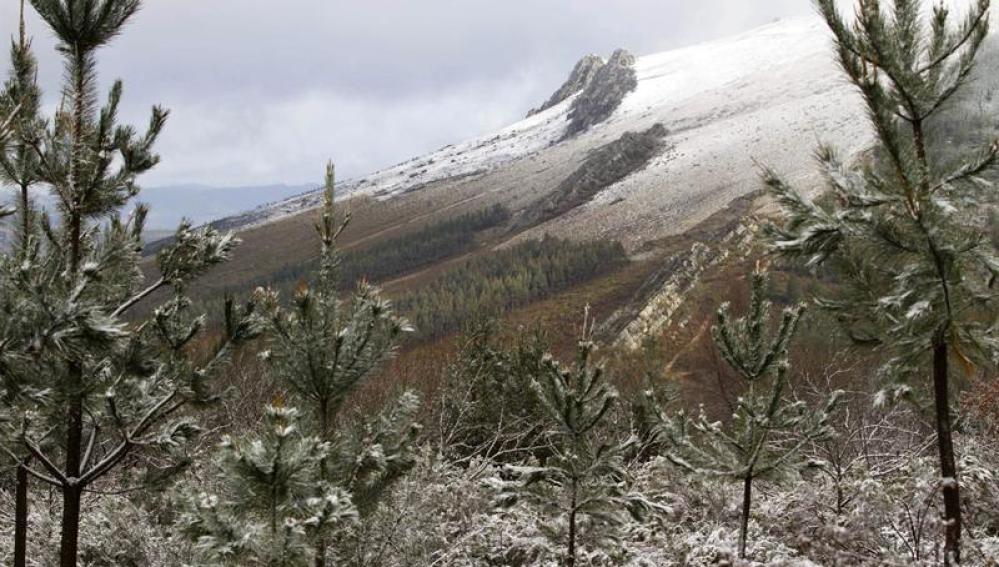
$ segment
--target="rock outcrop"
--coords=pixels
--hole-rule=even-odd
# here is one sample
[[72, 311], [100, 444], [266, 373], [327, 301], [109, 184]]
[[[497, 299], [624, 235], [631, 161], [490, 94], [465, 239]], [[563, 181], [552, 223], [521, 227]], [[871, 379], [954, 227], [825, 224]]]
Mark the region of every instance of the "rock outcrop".
[[576, 63], [567, 80], [560, 87], [544, 104], [528, 113], [528, 117], [548, 109], [562, 102], [575, 94], [583, 91], [589, 86], [605, 63], [602, 57], [592, 54], [584, 57]]
[[549, 195], [525, 211], [522, 225], [545, 221], [556, 217], [591, 200], [596, 194], [646, 166], [654, 157], [660, 154], [664, 147], [664, 141], [667, 131], [662, 124], [658, 123], [643, 132], [626, 132], [619, 138], [592, 151], [585, 161]]
[[631, 53], [623, 49], [617, 49], [606, 64], [599, 68], [587, 86], [573, 102], [569, 115], [569, 124], [562, 139], [570, 138], [607, 119], [619, 106], [627, 94], [635, 90], [638, 84], [637, 76], [634, 67], [636, 59]]

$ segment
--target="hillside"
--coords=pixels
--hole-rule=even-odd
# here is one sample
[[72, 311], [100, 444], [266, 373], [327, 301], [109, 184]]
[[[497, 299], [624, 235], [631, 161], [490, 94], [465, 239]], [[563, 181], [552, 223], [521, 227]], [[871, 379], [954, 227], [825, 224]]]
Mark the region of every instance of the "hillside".
[[[821, 138], [856, 154], [865, 147], [868, 137], [857, 97], [838, 75], [828, 49], [830, 40], [817, 18], [782, 21], [730, 38], [635, 59], [630, 67], [637, 83], [607, 118], [579, 134], [564, 139], [580, 91], [496, 133], [455, 144], [339, 186], [340, 198], [349, 197], [361, 227], [355, 227], [358, 237], [404, 233], [433, 220], [501, 204], [521, 219], [577, 174], [594, 151], [608, 147], [628, 133], [643, 133], [660, 123], [665, 132], [656, 151], [604, 186], [597, 185], [554, 215], [542, 215], [497, 240], [536, 238], [546, 233], [578, 239], [595, 238], [620, 240], [632, 255], [644, 250], [661, 238], [682, 233], [738, 198], [758, 189], [756, 161], [773, 165], [794, 180], [809, 180], [814, 174], [809, 149]], [[220, 221], [218, 225], [239, 230], [247, 242], [226, 278], [232, 284], [240, 273], [265, 278], [270, 267], [304, 261], [309, 253], [300, 244], [309, 235], [318, 195], [313, 192]], [[583, 88], [587, 81], [576, 81], [572, 88]], [[592, 83], [601, 73], [591, 72]]]
[[[625, 269], [627, 285], [612, 292], [613, 302], [590, 296], [606, 316], [618, 311], [603, 330], [627, 343], [635, 331], [667, 324], [662, 308], [693, 289], [700, 272], [724, 261], [742, 218], [764, 205], [758, 197], [760, 164], [768, 164], [800, 187], [820, 187], [811, 151], [819, 141], [834, 144], [850, 157], [862, 153], [871, 141], [858, 95], [842, 80], [829, 49], [830, 38], [817, 17], [779, 21], [731, 38], [637, 58], [620, 49], [608, 60], [586, 55], [548, 101], [523, 120], [496, 133], [458, 143], [361, 178], [339, 183], [338, 199], [354, 218], [341, 243], [347, 252], [359, 253], [457, 217], [500, 205], [512, 214], [508, 224], [468, 236], [473, 241], [457, 255], [436, 257], [433, 263], [388, 279], [373, 278], [394, 296], [418, 288], [475, 257], [548, 234], [570, 240], [619, 240], [637, 266]], [[244, 242], [225, 271], [208, 276], [205, 295], [266, 284], [288, 285], [308, 272], [315, 257], [314, 230], [318, 193], [307, 193], [216, 222], [221, 227], [237, 230]], [[965, 122], [981, 124], [968, 118], [993, 102], [994, 82], [995, 45], [989, 45], [978, 82], [964, 105], [954, 111]], [[573, 133], [579, 120], [589, 125], [583, 132]], [[961, 132], [945, 132], [948, 137], [961, 138]], [[683, 274], [695, 263], [697, 274]]]
[[[819, 139], [844, 146], [845, 150], [860, 151], [868, 140], [865, 124], [857, 112], [859, 100], [835, 71], [827, 33], [816, 18], [780, 21], [735, 37], [635, 59], [633, 68], [638, 84], [607, 119], [576, 136], [563, 140], [576, 94], [497, 133], [456, 144], [343, 185], [341, 195], [368, 195], [384, 201], [402, 198], [411, 193], [434, 194], [441, 203], [456, 204], [471, 197], [481, 202], [502, 201], [512, 208], [525, 207], [570, 176], [588, 152], [613, 141], [626, 132], [640, 132], [661, 123], [667, 131], [665, 151], [642, 170], [604, 190], [590, 205], [537, 227], [536, 231], [623, 237], [632, 249], [648, 241], [685, 230], [736, 197], [756, 188], [754, 158], [802, 178], [810, 174], [811, 159], [801, 148], [810, 147]], [[316, 206], [316, 195], [306, 195], [230, 220], [231, 226], [271, 224]], [[603, 206], [616, 201], [614, 208]]]

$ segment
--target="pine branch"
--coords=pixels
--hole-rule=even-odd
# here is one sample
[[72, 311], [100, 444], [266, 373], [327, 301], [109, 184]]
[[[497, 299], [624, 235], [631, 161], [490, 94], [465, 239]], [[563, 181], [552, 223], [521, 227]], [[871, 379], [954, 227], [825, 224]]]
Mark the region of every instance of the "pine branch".
[[112, 312], [111, 316], [114, 318], [119, 318], [131, 308], [147, 297], [166, 285], [168, 283], [166, 277], [162, 277], [154, 283], [127, 300]]

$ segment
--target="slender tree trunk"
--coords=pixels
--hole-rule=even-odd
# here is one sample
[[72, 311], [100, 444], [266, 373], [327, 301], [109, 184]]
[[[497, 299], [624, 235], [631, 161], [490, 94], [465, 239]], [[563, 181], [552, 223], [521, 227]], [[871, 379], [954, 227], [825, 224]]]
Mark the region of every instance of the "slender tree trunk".
[[[21, 206], [21, 241], [18, 245], [23, 256], [27, 256], [27, 240], [31, 227], [30, 192], [30, 176], [27, 171], [29, 149], [22, 135], [19, 141], [17, 150], [19, 167]], [[25, 1], [21, 0], [20, 5], [19, 36], [19, 44], [22, 49], [26, 47], [27, 43], [25, 21]]]
[[[69, 216], [69, 271], [74, 278], [79, 270], [83, 252], [82, 234], [83, 222], [81, 210], [83, 196], [79, 181], [84, 140], [83, 130], [85, 117], [86, 56], [78, 44], [75, 49], [73, 122], [73, 145], [70, 159], [68, 181], [72, 201]], [[80, 360], [71, 360], [68, 370], [65, 477], [74, 482], [81, 475], [83, 436], [83, 368]], [[81, 509], [82, 487], [71, 481], [62, 487], [63, 499], [60, 551], [60, 567], [77, 567], [79, 529]]]
[[315, 550], [315, 554], [314, 567], [325, 567], [326, 561], [326, 548], [327, 544], [325, 538], [320, 538], [316, 545]]
[[[13, 567], [26, 567], [29, 503], [29, 478], [27, 467], [30, 460], [29, 455], [19, 463], [16, 473], [15, 502], [15, 517]], [[18, 151], [19, 175], [21, 179], [20, 190], [21, 236], [18, 245], [22, 260], [28, 253], [28, 247], [27, 242], [31, 227], [31, 219], [29, 185], [26, 169], [28, 149], [22, 137], [19, 143]], [[25, 1], [21, 0], [20, 5], [19, 34], [19, 44], [23, 49], [27, 43], [25, 21]]]
[[944, 565], [954, 565], [960, 562], [961, 513], [956, 461], [952, 437], [952, 422], [950, 414], [948, 383], [948, 346], [944, 338], [935, 338], [933, 348], [933, 377], [940, 467], [943, 484], [945, 530]]
[[752, 476], [747, 476], [744, 480], [744, 488], [742, 508], [742, 514], [739, 538], [739, 557], [743, 559], [746, 557], [747, 537], [750, 514], [752, 493]]
[[[73, 480], [80, 478], [82, 462], [83, 428], [83, 393], [82, 366], [80, 362], [74, 361], [69, 364], [67, 392], [68, 396], [67, 408], [65, 474], [66, 478]], [[74, 483], [67, 483], [62, 486], [63, 500], [63, 509], [61, 529], [60, 558], [60, 567], [76, 567], [77, 563], [79, 529], [81, 508], [82, 487]], [[78, 268], [81, 248], [80, 243], [81, 227], [79, 217], [74, 217], [71, 222], [71, 266], [74, 272]]]
[[576, 527], [577, 505], [578, 496], [577, 491], [577, 482], [573, 478], [571, 486], [571, 505], [569, 517], [568, 552], [567, 550], [566, 567], [574, 567], [576, 560]]
[[28, 497], [29, 478], [26, 466], [28, 462], [27, 458], [18, 465], [16, 473], [15, 518], [13, 567], [26, 567], [28, 519], [29, 507]]
[[60, 567], [77, 567], [79, 525], [82, 491], [78, 486], [63, 486], [63, 503], [62, 526], [60, 549]]
[[[70, 400], [68, 405], [65, 473], [67, 478], [73, 480], [78, 479], [80, 475], [83, 431], [82, 379], [82, 370], [78, 363], [71, 363], [70, 368]], [[82, 487], [75, 483], [67, 483], [62, 487], [63, 499], [63, 509], [61, 530], [60, 567], [76, 567], [77, 563], [78, 544], [82, 491]]]
[[[328, 417], [328, 401], [324, 398], [320, 401], [319, 408], [319, 414], [320, 436], [323, 441], [328, 441], [329, 436]], [[320, 537], [316, 543], [314, 567], [325, 567], [326, 561], [326, 552], [328, 543], [325, 537]], [[328, 481], [328, 473], [327, 456], [319, 461], [319, 474], [322, 481]]]
[[[18, 245], [23, 257], [28, 254], [27, 243], [28, 238], [31, 231], [31, 222], [30, 199], [29, 187], [23, 183], [21, 185], [21, 214], [20, 241]], [[24, 162], [22, 157], [22, 164]]]

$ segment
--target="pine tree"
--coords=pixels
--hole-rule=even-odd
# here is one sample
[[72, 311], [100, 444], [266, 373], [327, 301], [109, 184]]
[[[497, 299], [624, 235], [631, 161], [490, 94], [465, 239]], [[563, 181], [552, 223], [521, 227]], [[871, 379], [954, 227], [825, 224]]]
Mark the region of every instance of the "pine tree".
[[227, 436], [220, 445], [218, 480], [221, 484], [215, 495], [205, 492], [183, 498], [180, 522], [184, 535], [193, 541], [202, 559], [212, 565], [284, 567], [305, 567], [314, 561], [315, 541], [321, 540], [333, 530], [356, 521], [358, 514], [349, 493], [338, 487], [332, 487], [318, 476], [319, 466], [329, 455], [332, 447], [315, 436], [303, 434], [298, 428], [300, 413], [279, 400], [266, 408], [261, 435], [249, 439], [235, 440]]
[[[139, 191], [136, 178], [158, 164], [152, 149], [168, 113], [155, 106], [147, 132], [139, 134], [131, 127], [117, 125], [116, 114], [122, 91], [121, 82], [114, 82], [104, 107], [97, 109], [96, 51], [111, 41], [140, 7], [140, 0], [32, 0], [32, 5], [53, 32], [66, 63], [64, 104], [39, 136], [7, 135], [7, 146], [28, 141], [33, 166], [18, 175], [48, 187], [56, 198], [57, 222], [45, 214], [31, 214], [30, 202], [18, 201], [18, 215], [30, 221], [17, 258], [4, 258], [1, 278], [5, 293], [0, 355], [3, 377], [27, 377], [9, 422], [15, 434], [4, 438], [3, 451], [14, 459], [27, 452], [37, 465], [24, 467], [28, 474], [61, 492], [63, 503], [61, 525], [60, 566], [76, 566], [83, 494], [119, 468], [142, 466], [141, 455], [155, 454], [168, 466], [184, 460], [178, 449], [199, 430], [184, 407], [214, 400], [209, 384], [235, 346], [255, 336], [258, 331], [252, 304], [243, 309], [227, 301], [224, 336], [203, 361], [193, 349], [205, 325], [204, 317], [193, 315], [184, 290], [205, 270], [226, 260], [237, 241], [212, 229], [194, 230], [186, 222], [178, 229], [174, 244], [158, 254], [159, 279], [145, 286], [139, 266], [146, 208], [140, 204], [127, 219], [118, 213]], [[139, 302], [164, 287], [174, 292], [146, 318], [129, 323], [125, 319]]]
[[[24, 15], [24, 0], [20, 2], [19, 38], [11, 44], [11, 73], [0, 94], [0, 116], [12, 116], [10, 142], [0, 149], [0, 184], [14, 186], [17, 191], [17, 205], [13, 212], [17, 215], [14, 246], [15, 259], [24, 258], [33, 238], [37, 238], [33, 217], [35, 212], [30, 193], [37, 180], [38, 157], [30, 146], [39, 138], [44, 125], [39, 116], [40, 90], [36, 83], [37, 66], [26, 31]], [[13, 562], [14, 567], [25, 567], [27, 559], [28, 502], [29, 476], [26, 466], [30, 463], [30, 456], [22, 452], [15, 479], [15, 523]], [[14, 378], [10, 373], [0, 372], [0, 379], [7, 383], [0, 386], [6, 393], [4, 403], [8, 405], [15, 404], [22, 389], [16, 384], [10, 383]], [[0, 269], [5, 273], [9, 271], [6, 267]]]
[[757, 269], [752, 275], [750, 306], [746, 316], [733, 320], [727, 302], [717, 311], [717, 324], [711, 329], [715, 345], [725, 361], [744, 380], [745, 389], [735, 404], [731, 424], [710, 420], [703, 410], [695, 418], [680, 412], [671, 418], [659, 413], [658, 433], [670, 461], [691, 473], [743, 481], [742, 513], [739, 535], [739, 556], [745, 559], [754, 480], [776, 477], [791, 470], [800, 463], [800, 452], [802, 448], [831, 434], [828, 419], [840, 396], [835, 393], [818, 412], [801, 402], [788, 400], [786, 394], [790, 374], [788, 347], [801, 314], [801, 306], [785, 309], [772, 337], [768, 336], [771, 306], [766, 299], [766, 275]]
[[605, 440], [600, 428], [617, 399], [617, 392], [607, 382], [603, 367], [592, 360], [597, 347], [591, 339], [592, 326], [586, 316], [582, 336], [577, 346], [577, 355], [574, 367], [566, 368], [547, 354], [542, 359], [539, 374], [532, 379], [532, 386], [549, 422], [550, 455], [542, 466], [505, 465], [500, 476], [487, 481], [497, 492], [496, 505], [508, 507], [522, 501], [538, 507], [552, 522], [544, 528], [552, 543], [565, 546], [565, 566], [572, 567], [576, 564], [580, 542], [586, 540], [599, 544], [616, 541], [620, 527], [631, 517], [640, 518], [645, 512], [658, 507], [640, 495], [628, 491], [628, 474], [624, 466], [624, 458], [633, 449], [634, 439], [616, 443]]
[[31, 147], [39, 138], [44, 125], [39, 116], [41, 92], [37, 84], [37, 64], [31, 48], [31, 42], [27, 37], [24, 19], [24, 4], [22, 0], [21, 5], [19, 35], [17, 41], [12, 41], [10, 53], [11, 59], [11, 71], [0, 95], [0, 109], [5, 109], [2, 115], [10, 114], [15, 117], [11, 124], [11, 144], [0, 153], [0, 183], [15, 187], [18, 192], [16, 247], [23, 252], [28, 245], [29, 234], [32, 229], [34, 209], [30, 200], [30, 189], [37, 184], [38, 157]]
[[[394, 349], [402, 335], [410, 330], [409, 323], [393, 313], [390, 303], [381, 297], [377, 289], [362, 281], [348, 302], [340, 299], [338, 274], [340, 258], [335, 242], [349, 222], [350, 214], [338, 221], [334, 205], [335, 176], [332, 163], [327, 166], [323, 212], [317, 228], [321, 249], [316, 285], [300, 284], [288, 308], [280, 306], [276, 292], [263, 292], [269, 338], [265, 357], [278, 384], [287, 388], [294, 399], [306, 409], [306, 428], [331, 447], [329, 454], [316, 462], [317, 476], [323, 483], [339, 487], [349, 493], [362, 516], [373, 510], [383, 492], [413, 465], [410, 449], [418, 430], [414, 417], [420, 402], [414, 394], [406, 393], [376, 418], [353, 428], [337, 426], [346, 402]], [[316, 541], [315, 565], [324, 565], [328, 540], [321, 538]]]
[[818, 0], [818, 7], [834, 35], [841, 68], [863, 96], [876, 137], [877, 160], [872, 164], [845, 165], [831, 147], [821, 147], [817, 156], [835, 200], [820, 205], [794, 191], [772, 171], [765, 172], [765, 183], [781, 207], [782, 224], [768, 227], [776, 252], [805, 259], [810, 266], [825, 264], [838, 276], [843, 294], [821, 302], [840, 316], [853, 340], [895, 353], [883, 370], [888, 385], [878, 399], [898, 399], [914, 393], [912, 380], [929, 367], [934, 401], [945, 519], [945, 562], [960, 563], [961, 505], [952, 430], [950, 361], [991, 366], [999, 357], [999, 343], [996, 339], [996, 282], [999, 271], [999, 259], [980, 218], [990, 203], [995, 203], [995, 192], [982, 177], [999, 162], [999, 141], [991, 141], [986, 149], [952, 170], [935, 158], [926, 128], [967, 81], [988, 31], [990, 0], [975, 0], [963, 22], [953, 27], [949, 11], [942, 4], [934, 8], [927, 24], [920, 16], [921, 3], [914, 0], [896, 1], [887, 6], [875, 0], [859, 2], [855, 24], [849, 26], [838, 12], [835, 0]]

